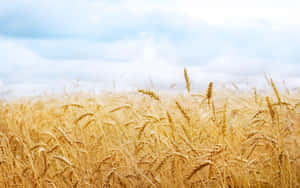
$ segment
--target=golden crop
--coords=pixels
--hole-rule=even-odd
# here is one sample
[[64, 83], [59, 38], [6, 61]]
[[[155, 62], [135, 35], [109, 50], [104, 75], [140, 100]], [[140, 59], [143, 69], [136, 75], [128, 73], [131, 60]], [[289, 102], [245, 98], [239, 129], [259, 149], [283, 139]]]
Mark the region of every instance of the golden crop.
[[83, 93], [76, 93], [69, 95], [26, 98], [0, 103], [0, 187], [163, 187], [300, 187], [300, 93], [280, 93], [272, 80], [270, 85], [273, 89], [273, 93], [246, 92], [235, 90], [214, 89], [212, 82], [204, 93], [191, 93], [189, 79], [185, 70], [185, 78], [188, 92], [173, 94], [147, 90], [140, 90], [136, 92], [118, 93], [103, 93], [98, 95]]

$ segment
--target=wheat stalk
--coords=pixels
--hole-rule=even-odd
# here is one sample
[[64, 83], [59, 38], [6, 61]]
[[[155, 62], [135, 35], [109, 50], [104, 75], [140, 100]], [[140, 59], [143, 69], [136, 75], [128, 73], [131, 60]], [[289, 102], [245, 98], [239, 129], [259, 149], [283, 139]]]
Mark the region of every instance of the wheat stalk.
[[224, 139], [225, 133], [226, 135], [227, 123], [227, 119], [226, 115], [227, 111], [227, 99], [224, 104], [223, 116], [223, 120], [222, 133]]

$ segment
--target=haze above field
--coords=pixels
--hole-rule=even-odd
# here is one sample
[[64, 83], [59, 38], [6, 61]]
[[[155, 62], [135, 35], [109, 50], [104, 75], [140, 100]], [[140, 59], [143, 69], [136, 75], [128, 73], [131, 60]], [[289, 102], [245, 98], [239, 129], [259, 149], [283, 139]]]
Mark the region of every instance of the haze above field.
[[300, 2], [295, 0], [285, 1], [264, 0], [244, 1], [230, 0], [224, 1], [168, 0], [162, 1], [154, 0], [150, 1], [126, 0], [122, 1], [112, 0], [47, 0], [43, 1], [35, 0], [5, 0], [0, 2], [0, 95], [24, 95], [38, 93], [45, 90], [50, 91], [56, 91], [66, 86], [71, 87], [79, 83], [73, 80], [79, 80], [80, 87], [86, 89], [93, 88], [104, 89], [130, 89], [138, 87], [151, 87], [151, 80], [155, 87], [163, 89], [169, 88], [172, 83], [177, 83], [177, 89], [184, 88], [183, 67], [187, 67], [192, 81], [192, 87], [196, 89], [207, 86], [208, 82], [247, 84], [258, 86], [264, 84], [264, 73], [269, 73], [278, 83], [285, 79], [288, 86], [293, 87], [299, 86], [300, 80], [300, 56], [298, 52], [300, 44]]

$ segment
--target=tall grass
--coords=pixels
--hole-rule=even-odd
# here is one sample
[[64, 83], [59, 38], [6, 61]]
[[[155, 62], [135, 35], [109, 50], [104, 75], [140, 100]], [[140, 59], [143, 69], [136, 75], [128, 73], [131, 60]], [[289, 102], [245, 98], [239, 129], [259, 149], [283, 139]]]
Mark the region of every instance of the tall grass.
[[[0, 187], [147, 187], [300, 187], [300, 93], [280, 94], [272, 79], [269, 87], [274, 89], [274, 94], [267, 95], [258, 92], [245, 94], [237, 90], [229, 91], [214, 89], [212, 82], [206, 91], [194, 95], [181, 93], [177, 95], [159, 94], [149, 90], [141, 90], [129, 93], [105, 93], [98, 95], [79, 93], [67, 96], [51, 96], [32, 99], [21, 99], [9, 102], [0, 102]], [[185, 69], [186, 89], [190, 92], [190, 82]]]

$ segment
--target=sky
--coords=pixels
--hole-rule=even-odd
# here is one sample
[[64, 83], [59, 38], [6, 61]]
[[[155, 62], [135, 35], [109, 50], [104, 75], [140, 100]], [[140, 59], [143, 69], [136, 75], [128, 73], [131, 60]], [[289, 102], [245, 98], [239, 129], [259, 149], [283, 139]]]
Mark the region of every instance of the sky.
[[300, 86], [300, 0], [254, 0], [250, 1], [234, 0], [212, 0], [208, 1], [198, 0], [67, 0], [0, 0], [0, 96], [11, 95], [31, 95], [47, 91], [52, 92], [75, 87], [85, 90], [123, 90], [152, 87], [162, 89], [167, 89], [175, 83], [178, 90], [184, 88], [183, 70], [185, 66], [189, 73], [194, 90], [205, 87], [212, 81], [219, 85], [233, 82], [240, 86], [254, 87], [265, 84], [264, 75], [269, 75], [280, 84], [284, 81], [291, 88]]

